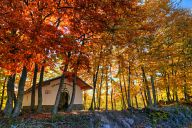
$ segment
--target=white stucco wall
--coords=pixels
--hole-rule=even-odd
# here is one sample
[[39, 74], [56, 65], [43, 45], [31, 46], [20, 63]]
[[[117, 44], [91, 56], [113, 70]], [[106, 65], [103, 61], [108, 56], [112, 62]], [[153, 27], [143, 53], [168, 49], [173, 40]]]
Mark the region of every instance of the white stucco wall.
[[[57, 92], [59, 87], [60, 79], [56, 79], [58, 80], [51, 81], [49, 85], [46, 85], [42, 87], [42, 96], [43, 98], [42, 105], [54, 105], [56, 97]], [[74, 104], [83, 104], [82, 97], [83, 99], [82, 95], [82, 91], [78, 85], [76, 86], [76, 90]], [[31, 104], [31, 92], [30, 92], [24, 95], [23, 103], [23, 106], [30, 106]], [[67, 83], [66, 87], [69, 93], [71, 99], [72, 91], [72, 82], [70, 82], [67, 80], [65, 80], [65, 83]], [[38, 90], [36, 87], [35, 96], [35, 105], [39, 104], [38, 103]], [[45, 94], [45, 92], [49, 92], [49, 94]], [[70, 103], [70, 100], [69, 101]]]

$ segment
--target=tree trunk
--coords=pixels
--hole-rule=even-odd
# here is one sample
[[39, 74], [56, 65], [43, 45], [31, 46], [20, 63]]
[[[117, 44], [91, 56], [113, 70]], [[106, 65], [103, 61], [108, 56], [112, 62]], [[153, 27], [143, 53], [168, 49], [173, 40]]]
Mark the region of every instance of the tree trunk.
[[155, 89], [154, 80], [153, 76], [151, 76], [151, 83], [152, 87], [153, 99], [154, 102], [153, 105], [155, 108], [157, 106], [156, 93]]
[[[95, 92], [96, 94], [97, 82], [99, 69], [99, 65], [98, 65], [95, 77], [94, 82]], [[95, 98], [96, 95], [94, 93], [94, 108], [96, 108], [96, 96]], [[98, 93], [98, 92], [97, 91], [97, 93]]]
[[175, 94], [176, 98], [176, 102], [179, 103], [178, 92], [177, 93], [178, 89], [176, 86], [176, 90]]
[[95, 90], [96, 92], [95, 88], [96, 88], [94, 83], [95, 75], [94, 73], [93, 76], [93, 92], [92, 96], [91, 105], [89, 109], [90, 110], [94, 110], [95, 108], [94, 109], [95, 104], [94, 106], [95, 100]]
[[111, 109], [113, 110], [114, 109], [113, 102], [113, 87], [112, 83], [113, 85], [112, 74], [111, 65], [110, 67], [110, 71], [111, 79], [110, 77], [111, 85]]
[[122, 98], [122, 108], [125, 109], [125, 102], [124, 97], [123, 90], [121, 82], [121, 73], [120, 76], [120, 80], [119, 78], [120, 82], [120, 85], [119, 83], [121, 92]]
[[[64, 83], [65, 79], [65, 74], [63, 74], [67, 72], [69, 63], [68, 63], [66, 64], [65, 64], [62, 75], [60, 80], [59, 89], [58, 89], [56, 98], [55, 103], [53, 107], [52, 112], [53, 115], [57, 114], [58, 110], [58, 108], [60, 100], [62, 89], [66, 88]], [[68, 55], [68, 61], [70, 59], [71, 55], [71, 54], [69, 51], [68, 53], [67, 57]]]
[[174, 86], [173, 84], [174, 89], [174, 93], [176, 100], [177, 104], [179, 102], [178, 95], [177, 91], [178, 91], [176, 79], [176, 72], [173, 71], [173, 73], [174, 77], [173, 75], [174, 79], [173, 82]]
[[97, 94], [96, 92], [97, 96], [96, 94], [97, 99], [97, 103], [96, 101], [97, 105], [96, 108], [98, 111], [99, 101], [99, 83], [98, 86], [96, 88], [97, 92], [96, 90]]
[[6, 103], [6, 105], [4, 109], [4, 113], [6, 117], [10, 117], [12, 113], [13, 109], [13, 102], [14, 96], [13, 98], [14, 89], [15, 77], [16, 75], [15, 74], [13, 75], [8, 77], [7, 88], [7, 98], [8, 96]]
[[103, 83], [104, 69], [105, 68], [102, 68], [102, 72], [100, 85], [99, 90], [99, 94], [98, 103], [99, 101], [98, 106], [99, 111], [100, 110], [101, 100], [101, 92]]
[[67, 111], [71, 111], [72, 109], [73, 104], [74, 102], [76, 91], [77, 77], [76, 73], [73, 77], [73, 87], [72, 94], [69, 106], [67, 109]]
[[36, 83], [38, 70], [38, 66], [36, 63], [35, 65], [33, 79], [32, 89], [31, 96], [31, 111], [34, 112], [35, 110], [35, 97]]
[[184, 98], [186, 102], [190, 101], [188, 100], [187, 87], [186, 83], [185, 82], [183, 87], [184, 91]]
[[94, 73], [93, 78], [93, 92], [92, 99], [91, 103], [90, 110], [92, 110], [96, 108], [96, 103], [95, 99], [97, 98], [95, 98], [96, 88], [97, 82], [99, 69], [99, 65], [98, 64], [96, 71], [96, 73]]
[[[124, 84], [125, 96], [126, 99], [125, 104], [125, 108], [126, 106], [126, 101], [128, 101], [128, 92], [127, 91], [125, 78], [124, 73], [123, 75], [123, 80]], [[128, 104], [128, 103], [127, 102], [127, 104]]]
[[145, 100], [141, 90], [140, 89], [140, 93], [142, 97], [144, 108], [146, 108]]
[[38, 86], [38, 101], [37, 112], [40, 113], [42, 112], [42, 99], [43, 101], [42, 96], [42, 88], [44, 73], [44, 68], [46, 67], [43, 66], [41, 67], [40, 78]]
[[[67, 109], [67, 111], [71, 111], [73, 103], [74, 103], [75, 96], [76, 90], [77, 78], [77, 74], [80, 63], [80, 59], [81, 59], [82, 52], [80, 52], [77, 59], [77, 62], [73, 70], [74, 70], [73, 79], [73, 89], [70, 103]], [[83, 39], [82, 41], [82, 45], [80, 46], [84, 46], [84, 42], [85, 43]]]
[[[98, 75], [99, 71], [100, 63], [102, 52], [100, 52], [100, 55], [97, 67], [96, 66], [96, 71], [94, 72], [93, 79], [93, 92], [92, 99], [91, 103], [90, 110], [93, 110], [93, 104], [94, 106], [94, 110], [96, 107], [96, 100], [95, 96], [97, 84]], [[97, 91], [97, 93], [98, 93], [98, 92]]]
[[114, 108], [116, 111], [116, 99], [114, 97]]
[[6, 76], [3, 84], [3, 88], [1, 98], [0, 107], [0, 111], [1, 111], [4, 99], [5, 88], [7, 79], [7, 78]]
[[106, 110], [108, 110], [108, 69], [106, 69]]
[[11, 95], [13, 95], [13, 99], [14, 105], [15, 106], [17, 102], [17, 98], [15, 92], [13, 90], [13, 94]]
[[128, 70], [128, 97], [127, 95], [128, 99], [127, 103], [128, 101], [128, 107], [131, 108], [131, 98], [130, 93], [131, 79], [131, 67], [129, 65]]
[[132, 105], [130, 106], [134, 106], [133, 99], [131, 102]]
[[114, 109], [113, 102], [113, 88], [111, 91], [111, 109], [113, 110]]
[[172, 101], [175, 102], [175, 90], [173, 86], [172, 93]]
[[138, 102], [136, 94], [135, 97], [136, 108], [138, 108]]
[[178, 92], [177, 93], [178, 89], [176, 86], [175, 91], [176, 102], [179, 103]]
[[141, 67], [143, 74], [143, 82], [144, 80], [145, 87], [147, 91], [148, 105], [150, 108], [152, 105], [152, 101], [150, 92], [150, 88], [149, 88], [147, 79], [145, 74], [144, 67]]
[[27, 69], [24, 65], [21, 76], [19, 83], [18, 90], [17, 100], [16, 104], [14, 108], [14, 112], [13, 112], [12, 116], [15, 117], [19, 116], [22, 106], [23, 99], [24, 93], [24, 88], [27, 77]]
[[[55, 103], [53, 107], [52, 112], [53, 115], [57, 114], [58, 110], [59, 103], [60, 101], [61, 93], [64, 87], [63, 88], [64, 85], [65, 77], [64, 73], [63, 73], [60, 80], [59, 89], [58, 89], [56, 98]], [[64, 70], [64, 72], [65, 72], [65, 71]]]
[[186, 78], [186, 74], [184, 74], [184, 88], [183, 86], [184, 90], [184, 98], [186, 102], [189, 102], [189, 96], [188, 91]]
[[[71, 111], [72, 109], [72, 108], [74, 101], [76, 92], [77, 78], [77, 74], [80, 63], [80, 59], [81, 59], [82, 52], [80, 52], [80, 54], [78, 56], [77, 60], [76, 67], [74, 67], [73, 82], [73, 89], [71, 98], [70, 103], [67, 109], [67, 111]], [[84, 46], [84, 39], [82, 42], [82, 46]]]
[[84, 96], [83, 94], [84, 98], [83, 96], [84, 102], [83, 101], [84, 106], [85, 111], [86, 109], [86, 105], [87, 101], [86, 103], [87, 99], [87, 94], [84, 90]]
[[147, 107], [148, 105], [149, 107], [148, 96], [147, 98], [146, 88], [144, 86], [144, 95]]
[[[164, 75], [165, 86], [166, 85], [166, 96], [167, 96], [167, 101], [170, 102], [171, 100], [170, 100], [170, 84], [169, 84], [169, 74], [166, 75], [166, 71]], [[167, 76], [167, 77], [166, 77]]]

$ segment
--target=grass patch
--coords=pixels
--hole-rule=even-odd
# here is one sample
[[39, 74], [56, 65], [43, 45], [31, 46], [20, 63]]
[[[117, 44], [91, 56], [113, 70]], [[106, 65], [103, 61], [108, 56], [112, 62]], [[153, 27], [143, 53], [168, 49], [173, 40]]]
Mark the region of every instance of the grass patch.
[[90, 126], [90, 117], [88, 115], [79, 114], [75, 115], [56, 115], [54, 116], [50, 119], [47, 120], [53, 123], [55, 123], [59, 122], [65, 126], [67, 127], [71, 127], [84, 128], [89, 128]]
[[153, 127], [157, 127], [155, 126], [161, 121], [167, 121], [169, 118], [170, 117], [168, 112], [160, 111], [153, 111], [155, 110], [151, 111], [149, 114], [149, 117], [151, 121]]

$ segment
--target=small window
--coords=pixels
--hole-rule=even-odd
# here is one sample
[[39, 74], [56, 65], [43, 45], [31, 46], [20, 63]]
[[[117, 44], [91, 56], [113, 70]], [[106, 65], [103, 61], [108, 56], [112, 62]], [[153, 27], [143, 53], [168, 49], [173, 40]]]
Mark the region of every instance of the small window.
[[45, 90], [45, 94], [51, 94], [51, 90]]

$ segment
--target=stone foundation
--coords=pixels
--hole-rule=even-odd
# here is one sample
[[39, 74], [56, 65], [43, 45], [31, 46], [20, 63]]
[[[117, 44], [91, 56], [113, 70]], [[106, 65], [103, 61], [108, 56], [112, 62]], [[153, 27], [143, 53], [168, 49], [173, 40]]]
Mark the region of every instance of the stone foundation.
[[83, 110], [84, 109], [84, 105], [82, 104], [73, 104], [72, 109], [73, 110]]
[[[51, 111], [53, 107], [53, 105], [43, 105], [42, 108], [42, 112], [51, 112]], [[84, 109], [84, 105], [82, 104], [73, 104], [72, 109], [73, 110], [83, 110]], [[31, 110], [30, 111], [30, 106], [23, 106], [23, 107], [22, 111], [26, 112], [30, 112]], [[35, 110], [37, 110], [37, 106], [36, 105]], [[61, 111], [62, 111], [62, 110], [61, 109]], [[64, 111], [64, 110], [63, 109], [63, 111]]]

